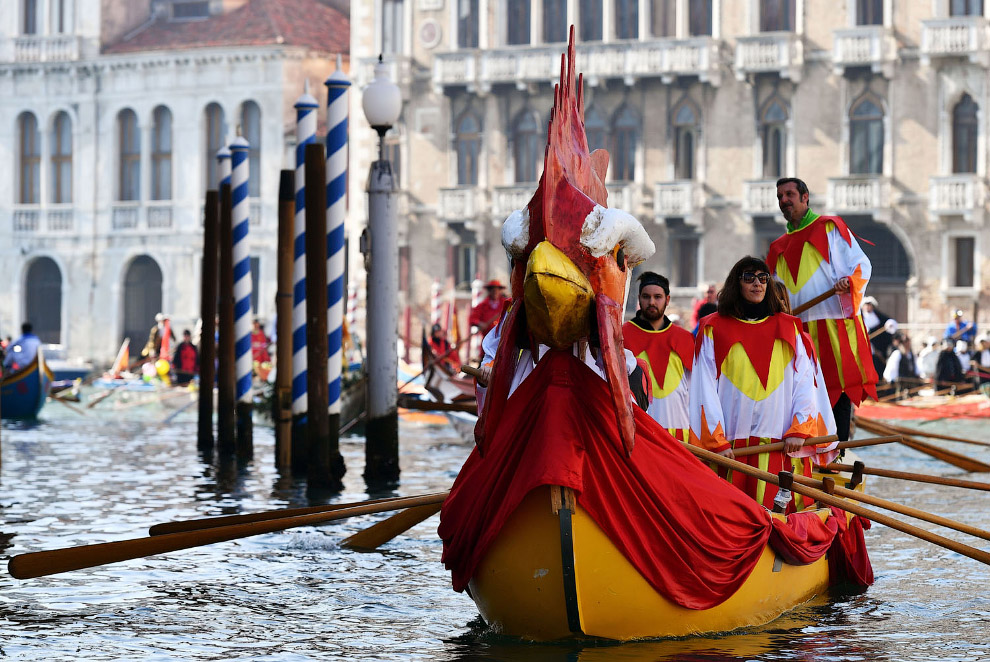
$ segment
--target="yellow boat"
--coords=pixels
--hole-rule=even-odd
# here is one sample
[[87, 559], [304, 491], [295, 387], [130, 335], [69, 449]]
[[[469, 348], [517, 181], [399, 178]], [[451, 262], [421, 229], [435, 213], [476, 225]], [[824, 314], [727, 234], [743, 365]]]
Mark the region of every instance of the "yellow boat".
[[[829, 570], [826, 555], [809, 565], [797, 566], [784, 563], [768, 545], [748, 579], [728, 599], [711, 609], [695, 610], [679, 606], [656, 591], [614, 545], [565, 488], [545, 486], [530, 492], [507, 522], [469, 583], [469, 591], [485, 621], [500, 633], [535, 640], [550, 640], [581, 635], [622, 640], [680, 636], [727, 631], [766, 623], [825, 591], [829, 584]], [[832, 514], [825, 508], [816, 511], [823, 520]]]

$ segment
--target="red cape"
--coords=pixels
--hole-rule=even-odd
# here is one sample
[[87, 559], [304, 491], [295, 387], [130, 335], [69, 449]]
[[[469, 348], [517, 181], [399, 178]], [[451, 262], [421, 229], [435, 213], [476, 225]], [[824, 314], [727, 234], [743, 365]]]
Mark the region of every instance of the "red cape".
[[748, 496], [719, 478], [639, 408], [635, 408], [636, 442], [630, 455], [622, 451], [607, 383], [567, 351], [549, 351], [506, 403], [482, 456], [476, 447], [460, 472], [442, 509], [439, 533], [444, 543], [443, 563], [451, 570], [454, 590], [463, 590], [511, 514], [530, 491], [545, 484], [573, 488], [578, 503], [655, 589], [677, 604], [693, 609], [709, 608], [724, 601], [746, 580], [758, 560], [772, 532], [789, 540], [793, 557], [813, 560], [825, 552], [834, 535], [813, 513], [798, 518], [806, 519], [796, 537], [788, 525], [773, 525], [766, 511]]

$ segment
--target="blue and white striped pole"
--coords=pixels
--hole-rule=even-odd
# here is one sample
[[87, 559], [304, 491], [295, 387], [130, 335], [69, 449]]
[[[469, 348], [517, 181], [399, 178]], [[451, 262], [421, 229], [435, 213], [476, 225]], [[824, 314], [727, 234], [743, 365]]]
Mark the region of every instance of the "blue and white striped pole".
[[307, 347], [306, 324], [306, 272], [305, 247], [305, 146], [315, 141], [318, 103], [308, 92], [308, 81], [304, 92], [294, 105], [297, 112], [296, 129], [295, 213], [294, 231], [293, 304], [292, 324], [293, 332], [293, 344], [292, 411], [294, 417], [300, 417], [307, 412]]
[[232, 232], [233, 240], [232, 256], [234, 281], [234, 319], [236, 398], [238, 403], [252, 405], [252, 384], [253, 362], [251, 343], [252, 322], [251, 317], [252, 284], [248, 243], [249, 221], [249, 203], [248, 199], [249, 181], [249, 143], [239, 135], [231, 145]]
[[216, 157], [218, 164], [218, 174], [219, 178], [218, 189], [225, 184], [230, 184], [231, 180], [231, 151], [226, 145], [217, 150]]
[[326, 161], [327, 295], [328, 371], [329, 415], [339, 414], [341, 409], [342, 331], [344, 310], [344, 224], [346, 213], [346, 190], [348, 147], [348, 91], [351, 83], [341, 69], [341, 55], [337, 56], [337, 70], [325, 81], [328, 91], [327, 122], [328, 130], [326, 141], [327, 157]]
[[225, 146], [217, 151], [217, 175], [221, 201], [218, 234], [218, 297], [217, 356], [217, 432], [218, 450], [222, 456], [234, 454], [237, 439], [236, 398], [234, 314], [233, 309], [232, 222], [230, 185], [231, 177], [231, 151]]

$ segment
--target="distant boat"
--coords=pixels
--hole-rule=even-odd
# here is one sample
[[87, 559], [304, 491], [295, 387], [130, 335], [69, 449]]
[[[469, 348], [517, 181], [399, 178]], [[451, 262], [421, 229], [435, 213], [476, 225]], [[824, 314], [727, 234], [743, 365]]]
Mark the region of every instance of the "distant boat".
[[0, 417], [7, 419], [35, 419], [46, 401], [50, 386], [55, 377], [45, 362], [41, 348], [32, 362], [23, 369], [9, 375], [4, 376], [0, 384]]

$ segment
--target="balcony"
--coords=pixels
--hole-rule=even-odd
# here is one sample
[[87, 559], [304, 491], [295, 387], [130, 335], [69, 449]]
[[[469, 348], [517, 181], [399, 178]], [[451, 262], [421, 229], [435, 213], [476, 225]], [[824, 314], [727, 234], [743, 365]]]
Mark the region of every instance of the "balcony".
[[836, 75], [842, 75], [847, 67], [868, 67], [875, 73], [879, 73], [889, 79], [893, 74], [893, 66], [897, 56], [896, 42], [892, 30], [883, 26], [868, 25], [834, 31], [833, 65]]
[[609, 208], [617, 208], [637, 217], [649, 215], [648, 200], [641, 184], [634, 182], [607, 182], [606, 187], [608, 195], [607, 203]]
[[775, 216], [779, 213], [779, 209], [776, 194], [776, 180], [746, 180], [744, 184], [743, 191], [742, 212], [750, 217], [757, 216]]
[[74, 217], [75, 213], [72, 205], [58, 205], [46, 209], [46, 226], [48, 231], [54, 233], [71, 233], [74, 228]]
[[951, 18], [922, 21], [921, 60], [923, 65], [928, 66], [933, 58], [966, 57], [970, 62], [990, 68], [990, 25], [985, 17], [979, 16], [961, 16]]
[[929, 191], [929, 212], [935, 221], [944, 216], [960, 216], [968, 222], [980, 225], [983, 220], [987, 196], [987, 182], [976, 174], [955, 174], [955, 175], [931, 177]]
[[681, 181], [657, 182], [654, 189], [654, 215], [658, 223], [662, 223], [668, 218], [682, 218], [686, 224], [698, 228], [702, 227], [704, 204], [704, 192], [701, 185], [691, 180], [679, 180]]
[[492, 204], [491, 209], [493, 220], [499, 223], [507, 218], [512, 212], [526, 207], [536, 191], [537, 183], [503, 186], [494, 187]]
[[36, 233], [40, 230], [41, 210], [37, 205], [23, 206], [14, 209], [13, 216], [13, 232], [18, 233]]
[[439, 190], [438, 217], [445, 222], [463, 222], [468, 223], [477, 218], [488, 210], [486, 190], [473, 186], [461, 186], [459, 187], [443, 188]]
[[44, 207], [37, 205], [20, 205], [14, 208], [13, 215], [13, 232], [21, 234], [39, 234], [54, 235], [71, 233], [74, 229], [75, 208], [70, 204], [54, 204]]
[[840, 215], [870, 215], [880, 222], [889, 222], [891, 217], [890, 204], [891, 178], [881, 175], [853, 175], [845, 177], [828, 179], [826, 208], [832, 213]]
[[173, 201], [150, 201], [143, 204], [135, 201], [122, 201], [113, 203], [111, 210], [111, 225], [112, 231], [120, 233], [136, 232], [161, 233], [168, 233], [174, 231], [173, 206]]
[[[412, 59], [406, 55], [386, 54], [382, 56], [390, 80], [399, 86], [404, 98], [409, 98], [409, 90], [412, 79]], [[374, 70], [378, 62], [378, 57], [367, 57], [357, 59], [356, 74], [356, 87], [361, 90], [374, 79]]]
[[796, 83], [800, 81], [804, 62], [803, 57], [803, 43], [800, 37], [792, 32], [769, 32], [747, 37], [738, 37], [735, 55], [736, 78], [741, 81], [745, 80], [746, 76], [761, 73], [776, 73], [782, 78], [791, 80]]
[[[666, 83], [670, 83], [680, 76], [692, 76], [716, 86], [720, 83], [718, 48], [719, 42], [710, 37], [697, 37], [688, 39], [663, 39], [647, 41], [626, 41], [610, 43], [586, 43], [577, 45], [578, 60], [586, 82], [592, 87], [607, 79], [620, 79], [628, 86], [643, 78], [659, 77]], [[448, 86], [462, 86], [487, 94], [495, 84], [513, 84], [522, 90], [529, 84], [552, 84], [558, 80], [560, 72], [560, 45], [535, 47], [517, 46], [481, 51], [458, 51], [438, 54], [434, 57], [433, 80], [435, 88], [439, 91]]]
[[52, 35], [48, 36], [34, 35], [24, 35], [13, 38], [13, 61], [21, 63], [67, 62], [80, 59], [80, 37], [72, 35]]

